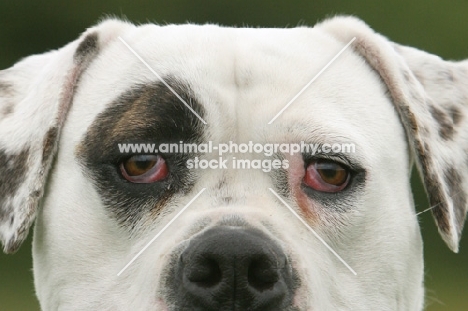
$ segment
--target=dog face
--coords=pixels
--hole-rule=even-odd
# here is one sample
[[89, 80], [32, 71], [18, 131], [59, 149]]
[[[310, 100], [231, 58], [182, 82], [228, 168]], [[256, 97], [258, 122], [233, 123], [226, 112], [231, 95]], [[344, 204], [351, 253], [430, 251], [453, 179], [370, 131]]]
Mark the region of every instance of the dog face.
[[[467, 209], [468, 127], [465, 119], [468, 112], [468, 63], [449, 63], [423, 52], [391, 43], [355, 19], [342, 17], [327, 21], [313, 28], [279, 29], [233, 29], [214, 26], [136, 26], [118, 21], [107, 21], [87, 31], [80, 39], [57, 51], [26, 59], [0, 74], [0, 172], [0, 236], [6, 252], [14, 252], [23, 241], [32, 222], [36, 219], [33, 248], [35, 285], [42, 309], [158, 310], [417, 310], [423, 306], [423, 273], [422, 244], [409, 183], [411, 167], [414, 161], [421, 172], [439, 230], [450, 248], [456, 252]], [[217, 153], [146, 153], [120, 152], [119, 143], [203, 143], [209, 141], [216, 145], [228, 142], [268, 144], [305, 142], [316, 145], [354, 143], [355, 153], [319, 155], [276, 151], [272, 157], [285, 164], [268, 172], [260, 169], [233, 169], [235, 159], [266, 160], [263, 154], [231, 152], [223, 156], [230, 163], [226, 169], [190, 169], [187, 164], [191, 159], [218, 160]], [[269, 122], [354, 36], [356, 41], [275, 120]]]

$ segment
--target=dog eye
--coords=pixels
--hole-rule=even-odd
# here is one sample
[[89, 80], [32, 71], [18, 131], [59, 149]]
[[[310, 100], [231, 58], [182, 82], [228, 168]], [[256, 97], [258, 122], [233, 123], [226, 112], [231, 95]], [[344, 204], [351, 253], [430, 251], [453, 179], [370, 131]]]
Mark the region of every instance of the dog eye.
[[166, 162], [161, 156], [157, 155], [135, 155], [120, 163], [120, 168], [121, 172], [124, 178], [133, 183], [151, 183], [163, 180], [168, 174], [168, 170]]
[[341, 165], [335, 162], [326, 160], [319, 160], [310, 163], [306, 168], [306, 172], [304, 178], [304, 184], [311, 188], [323, 192], [338, 192], [344, 189], [348, 185], [350, 178], [350, 173], [348, 169]]

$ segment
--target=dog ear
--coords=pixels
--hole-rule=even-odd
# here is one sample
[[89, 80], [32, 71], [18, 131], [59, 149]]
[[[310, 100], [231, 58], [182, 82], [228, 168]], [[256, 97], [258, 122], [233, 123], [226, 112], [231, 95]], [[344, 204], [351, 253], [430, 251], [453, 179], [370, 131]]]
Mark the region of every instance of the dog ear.
[[375, 32], [360, 20], [352, 17], [336, 17], [318, 26], [345, 44], [356, 37], [353, 47], [380, 76], [387, 87], [404, 127], [430, 202], [432, 212], [440, 234], [452, 251], [457, 252], [468, 207], [468, 61], [456, 62], [445, 61], [438, 57], [416, 49], [395, 44]]
[[73, 96], [80, 78], [87, 67], [119, 29], [128, 25], [124, 22], [109, 20], [87, 31], [77, 40], [58, 50], [26, 58], [8, 69], [0, 71], [0, 239], [5, 253], [14, 253], [24, 241], [35, 218], [38, 204], [43, 195], [47, 177], [57, 149], [60, 133], [73, 100]]

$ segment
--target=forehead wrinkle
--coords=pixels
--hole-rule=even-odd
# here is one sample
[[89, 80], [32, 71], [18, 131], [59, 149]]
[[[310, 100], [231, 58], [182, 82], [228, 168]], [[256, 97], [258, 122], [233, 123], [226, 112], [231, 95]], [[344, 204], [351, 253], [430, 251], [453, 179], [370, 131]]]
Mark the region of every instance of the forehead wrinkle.
[[279, 137], [283, 137], [283, 141], [274, 141], [274, 143], [280, 143], [299, 144], [303, 142], [306, 144], [316, 144], [320, 146], [324, 144], [354, 144], [355, 148], [355, 152], [351, 152], [345, 153], [346, 157], [353, 159], [359, 163], [363, 164], [371, 162], [369, 156], [372, 156], [372, 152], [367, 152], [373, 148], [372, 142], [361, 133], [347, 129], [335, 128], [330, 127], [323, 124], [319, 124], [312, 122], [296, 121], [298, 122], [290, 122], [292, 125], [285, 126], [283, 130], [281, 125], [276, 131], [282, 133]]
[[283, 132], [286, 133], [286, 139], [292, 140], [292, 142], [299, 140], [303, 141], [306, 143], [315, 143], [319, 144], [328, 143], [354, 143], [363, 139], [356, 132], [349, 131], [345, 131], [341, 129], [333, 128], [330, 126], [316, 123], [312, 122], [306, 122], [298, 121], [293, 123], [293, 125], [288, 125]]

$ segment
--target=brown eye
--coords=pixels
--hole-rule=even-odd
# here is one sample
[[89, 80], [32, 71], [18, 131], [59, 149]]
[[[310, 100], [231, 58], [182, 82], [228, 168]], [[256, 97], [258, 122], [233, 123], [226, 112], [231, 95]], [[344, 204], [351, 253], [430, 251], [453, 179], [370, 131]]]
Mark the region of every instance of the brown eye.
[[319, 191], [326, 192], [337, 192], [342, 190], [346, 187], [349, 182], [350, 178], [350, 174], [348, 169], [341, 165], [335, 162], [331, 161], [315, 161], [310, 164], [307, 168], [304, 178], [304, 183], [309, 187]]
[[124, 178], [131, 182], [136, 183], [150, 183], [162, 180], [168, 175], [168, 170], [167, 165], [165, 161], [161, 156], [157, 155], [135, 155], [124, 161], [120, 163], [120, 168], [121, 172]]

